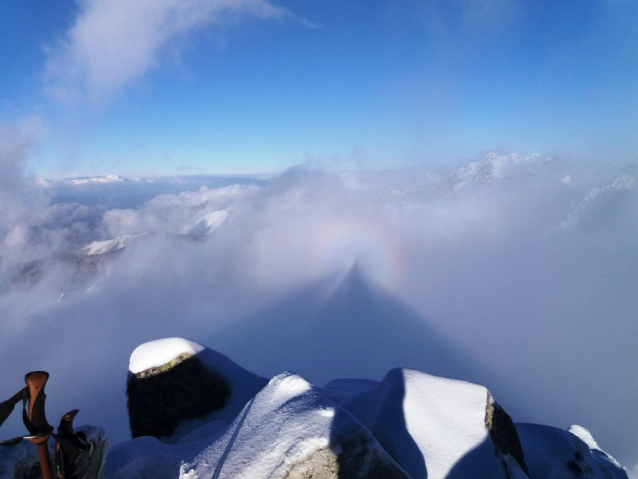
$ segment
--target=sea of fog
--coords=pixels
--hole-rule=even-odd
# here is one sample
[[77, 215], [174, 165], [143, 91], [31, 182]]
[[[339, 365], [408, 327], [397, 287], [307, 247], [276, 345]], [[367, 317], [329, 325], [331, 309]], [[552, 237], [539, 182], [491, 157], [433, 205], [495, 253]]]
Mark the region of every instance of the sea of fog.
[[[19, 390], [24, 373], [39, 369], [50, 371], [47, 408], [52, 424], [67, 410], [81, 408], [77, 422], [103, 426], [115, 444], [128, 438], [125, 387], [130, 353], [141, 342], [164, 337], [185, 336], [220, 351], [248, 369], [268, 377], [291, 369], [318, 386], [337, 376], [381, 379], [390, 368], [402, 366], [485, 384], [516, 422], [538, 422], [565, 428], [577, 423], [588, 428], [601, 446], [628, 467], [638, 462], [638, 173], [636, 165], [584, 162], [572, 158], [490, 154], [465, 165], [412, 168], [398, 171], [338, 171], [300, 166], [273, 177], [196, 176], [163, 178], [112, 178], [50, 181], [25, 174], [13, 158], [20, 150], [3, 151], [0, 184], [0, 362], [2, 366], [1, 399]], [[3, 426], [3, 439], [21, 430], [18, 416]]]

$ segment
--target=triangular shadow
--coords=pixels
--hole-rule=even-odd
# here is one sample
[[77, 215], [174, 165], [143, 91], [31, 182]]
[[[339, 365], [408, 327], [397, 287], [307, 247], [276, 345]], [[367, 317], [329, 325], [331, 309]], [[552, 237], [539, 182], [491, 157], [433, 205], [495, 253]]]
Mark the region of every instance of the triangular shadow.
[[391, 369], [398, 367], [415, 369], [435, 375], [473, 381], [486, 377], [478, 363], [438, 330], [425, 318], [404, 304], [389, 292], [367, 280], [356, 264], [329, 295], [325, 294], [330, 288], [330, 280], [318, 281], [302, 287], [275, 304], [234, 323], [208, 340], [212, 347], [231, 357], [248, 369], [268, 377], [291, 369], [318, 386], [338, 377], [355, 377], [379, 380]]

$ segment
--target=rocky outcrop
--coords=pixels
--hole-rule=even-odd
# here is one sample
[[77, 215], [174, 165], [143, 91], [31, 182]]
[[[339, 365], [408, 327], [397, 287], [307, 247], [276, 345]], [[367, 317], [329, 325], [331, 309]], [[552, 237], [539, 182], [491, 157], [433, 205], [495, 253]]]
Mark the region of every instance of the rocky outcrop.
[[524, 453], [519, 439], [517, 430], [511, 418], [499, 404], [495, 402], [489, 390], [487, 396], [485, 423], [496, 454], [503, 460], [504, 468], [509, 469], [504, 458], [508, 455], [513, 458], [524, 472], [529, 475], [529, 472], [524, 457]]
[[187, 479], [212, 476], [221, 478], [258, 477], [277, 479], [297, 479], [308, 478], [340, 479], [350, 477], [360, 477], [394, 479], [410, 478], [379, 444], [367, 428], [363, 426], [350, 414], [337, 406], [301, 377], [293, 373], [284, 373], [273, 378], [246, 406], [224, 433], [197, 455], [196, 460], [183, 463], [180, 477]]
[[306, 458], [294, 464], [285, 479], [332, 479], [364, 477], [368, 479], [409, 479], [406, 473], [399, 468], [387, 455], [384, 451], [380, 451], [370, 440], [372, 436], [355, 433], [352, 438], [346, 439], [342, 438], [336, 446], [322, 448], [316, 451]]
[[622, 467], [599, 448], [585, 428], [574, 427], [572, 432], [536, 425], [516, 425], [484, 386], [405, 369], [392, 369], [382, 381], [347, 379], [332, 381], [322, 388], [315, 387], [293, 372], [282, 373], [268, 381], [243, 369], [224, 356], [189, 340], [171, 338], [141, 345], [133, 354], [129, 375], [129, 410], [138, 435], [147, 428], [158, 438], [140, 437], [113, 448], [106, 474], [107, 478], [130, 479], [141, 477], [194, 479], [199, 478], [340, 479], [360, 477], [376, 479], [544, 479], [559, 477], [574, 479], [627, 479]]
[[196, 356], [184, 352], [167, 363], [137, 373], [129, 377], [127, 385], [127, 402], [131, 434], [133, 438], [141, 436], [152, 436], [156, 437], [171, 436], [179, 423], [185, 420], [203, 417], [212, 412], [220, 409], [225, 405], [230, 393], [228, 384], [221, 376], [206, 368]]

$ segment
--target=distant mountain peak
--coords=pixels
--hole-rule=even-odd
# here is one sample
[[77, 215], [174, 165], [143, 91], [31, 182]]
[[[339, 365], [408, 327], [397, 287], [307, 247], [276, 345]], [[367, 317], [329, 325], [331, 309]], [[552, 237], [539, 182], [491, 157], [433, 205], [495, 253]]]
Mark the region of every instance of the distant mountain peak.
[[68, 182], [74, 185], [96, 184], [111, 183], [122, 183], [130, 180], [128, 180], [118, 175], [112, 174], [110, 175], [73, 178], [68, 179]]
[[543, 158], [540, 154], [536, 153], [530, 155], [510, 154], [501, 154], [494, 152], [490, 152], [484, 156], [481, 160], [475, 161], [465, 166], [460, 168], [451, 176], [451, 180], [454, 191], [458, 191], [470, 182], [483, 183], [487, 183], [502, 179], [508, 175], [509, 171], [517, 166], [524, 165], [536, 165], [550, 161], [552, 158]]

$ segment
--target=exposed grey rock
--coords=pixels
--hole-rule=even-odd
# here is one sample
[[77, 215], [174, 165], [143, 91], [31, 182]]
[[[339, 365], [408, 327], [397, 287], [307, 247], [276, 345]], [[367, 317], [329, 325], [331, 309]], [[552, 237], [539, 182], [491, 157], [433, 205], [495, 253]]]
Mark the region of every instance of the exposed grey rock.
[[361, 427], [358, 432], [353, 432], [351, 437], [341, 439], [331, 447], [323, 448], [315, 452], [309, 457], [295, 464], [285, 479], [330, 479], [351, 478], [386, 479], [409, 479], [406, 473], [400, 469], [384, 450], [379, 447], [369, 433]]
[[524, 457], [524, 453], [519, 439], [517, 430], [511, 418], [499, 404], [495, 402], [489, 390], [487, 396], [485, 423], [496, 454], [500, 457], [507, 472], [509, 469], [504, 458], [507, 455], [511, 456], [525, 473], [530, 475]]

